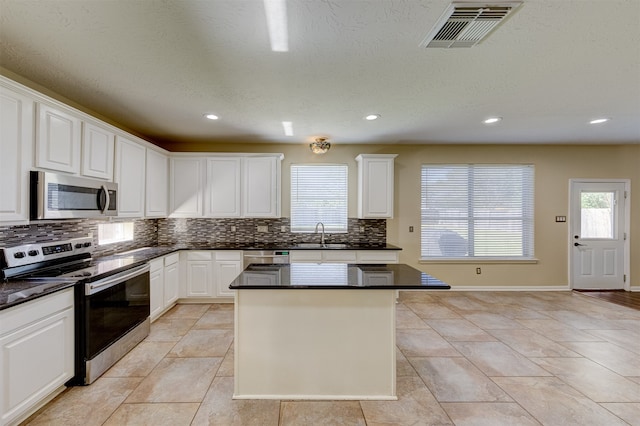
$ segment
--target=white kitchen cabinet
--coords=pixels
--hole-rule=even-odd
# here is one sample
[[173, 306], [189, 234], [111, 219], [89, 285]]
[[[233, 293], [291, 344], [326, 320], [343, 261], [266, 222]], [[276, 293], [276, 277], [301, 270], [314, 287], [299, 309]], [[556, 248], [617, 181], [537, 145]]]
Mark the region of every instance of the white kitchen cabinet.
[[150, 270], [150, 318], [153, 322], [172, 307], [173, 307], [178, 299], [179, 277], [179, 253], [173, 253], [168, 255], [154, 259], [149, 262]]
[[179, 297], [180, 269], [179, 253], [173, 253], [164, 257], [164, 303], [165, 311], [175, 305]]
[[229, 289], [229, 285], [242, 271], [242, 251], [216, 251], [214, 267], [215, 276], [216, 296], [219, 297], [234, 297], [234, 290]]
[[146, 191], [145, 212], [145, 216], [151, 218], [158, 218], [167, 217], [168, 209], [168, 186], [169, 182], [168, 177], [169, 173], [168, 168], [168, 157], [162, 153], [149, 148], [146, 149], [146, 183], [145, 187]]
[[32, 165], [32, 158], [34, 135], [33, 131], [34, 123], [34, 103], [33, 99], [10, 88], [10, 83], [0, 76], [0, 194], [0, 222], [26, 222], [29, 218], [29, 171]]
[[213, 268], [214, 262], [213, 251], [186, 251], [186, 269], [185, 292], [184, 296], [188, 298], [209, 298], [215, 296], [214, 281], [214, 273]]
[[203, 191], [205, 175], [204, 174], [205, 163], [203, 158], [195, 157], [174, 157], [170, 159], [170, 186], [169, 190], [170, 198], [170, 217], [203, 217]]
[[356, 157], [358, 165], [358, 218], [393, 218], [394, 210], [394, 158], [398, 155], [394, 154], [361, 154]]
[[36, 148], [35, 167], [76, 174], [80, 173], [81, 131], [81, 119], [71, 111], [61, 106], [55, 106], [40, 102], [37, 105]]
[[281, 193], [280, 195], [281, 180], [280, 182], [281, 170], [280, 172], [282, 156], [248, 156], [243, 158], [242, 177], [242, 217], [269, 218], [280, 217]]
[[73, 287], [0, 311], [0, 394], [0, 424], [17, 424], [31, 414], [64, 389], [64, 383], [74, 376], [74, 299]]
[[118, 217], [140, 217], [144, 216], [145, 184], [146, 176], [145, 172], [146, 154], [146, 148], [130, 140], [118, 135], [116, 139], [115, 181], [119, 184], [118, 189]]
[[152, 259], [149, 263], [150, 267], [150, 313], [151, 321], [153, 321], [159, 317], [163, 310], [164, 306], [164, 261], [162, 258]]
[[85, 176], [103, 179], [113, 181], [114, 153], [114, 144], [115, 137], [114, 133], [94, 122], [84, 121], [82, 127], [82, 153], [81, 174]]
[[205, 216], [226, 218], [239, 217], [242, 215], [241, 206], [241, 173], [242, 159], [239, 157], [209, 157], [207, 160], [207, 172], [205, 200], [206, 198]]

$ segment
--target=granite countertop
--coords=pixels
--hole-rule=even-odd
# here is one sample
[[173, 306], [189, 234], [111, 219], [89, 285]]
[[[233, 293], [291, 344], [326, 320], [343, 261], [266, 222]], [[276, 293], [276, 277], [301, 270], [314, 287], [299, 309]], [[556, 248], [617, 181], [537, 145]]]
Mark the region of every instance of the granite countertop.
[[[317, 244], [305, 243], [270, 243], [257, 245], [255, 244], [224, 242], [220, 243], [199, 242], [184, 244], [180, 244], [169, 246], [160, 246], [144, 247], [92, 259], [92, 267], [107, 274], [113, 272], [117, 269], [126, 269], [145, 263], [155, 258], [164, 256], [180, 250], [308, 250], [402, 250], [399, 247], [387, 244], [378, 245], [352, 244], [330, 244], [325, 247], [321, 247]], [[79, 278], [51, 277], [51, 278], [13, 279], [6, 281], [0, 281], [0, 311], [7, 308], [62, 290], [83, 281]]]
[[405, 264], [383, 264], [379, 265], [367, 264], [321, 263], [292, 263], [290, 264], [253, 264], [248, 267], [230, 284], [229, 288], [241, 290], [246, 289], [367, 289], [422, 290], [449, 289], [449, 285], [425, 273]]

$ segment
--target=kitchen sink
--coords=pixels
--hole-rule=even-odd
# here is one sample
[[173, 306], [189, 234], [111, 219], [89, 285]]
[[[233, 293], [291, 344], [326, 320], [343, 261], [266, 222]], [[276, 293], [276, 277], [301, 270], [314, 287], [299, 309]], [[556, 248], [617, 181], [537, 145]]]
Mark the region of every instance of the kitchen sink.
[[348, 245], [343, 243], [327, 243], [323, 245], [324, 244], [316, 243], [298, 243], [294, 246], [301, 248], [306, 248], [329, 249], [344, 249], [348, 247]]

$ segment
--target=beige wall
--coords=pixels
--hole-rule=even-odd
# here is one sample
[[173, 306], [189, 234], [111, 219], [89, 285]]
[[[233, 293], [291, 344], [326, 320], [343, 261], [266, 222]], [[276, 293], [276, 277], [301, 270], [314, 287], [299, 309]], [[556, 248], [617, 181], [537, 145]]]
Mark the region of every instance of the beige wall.
[[[630, 179], [632, 191], [637, 190], [640, 180], [640, 145], [595, 146], [591, 145], [405, 145], [342, 145], [336, 142], [327, 154], [320, 156], [311, 154], [306, 144], [225, 144], [166, 147], [173, 151], [260, 152], [281, 152], [285, 155], [282, 178], [283, 183], [282, 216], [289, 216], [290, 164], [295, 163], [326, 162], [331, 163], [345, 163], [349, 165], [349, 217], [356, 217], [357, 181], [355, 156], [360, 153], [398, 153], [395, 164], [395, 217], [387, 222], [388, 243], [403, 247], [399, 260], [427, 272], [453, 285], [466, 286], [568, 286], [568, 223], [558, 223], [554, 221], [556, 215], [568, 215], [568, 200], [569, 178]], [[456, 264], [420, 264], [420, 238], [419, 234], [420, 214], [420, 165], [430, 163], [521, 163], [534, 164], [536, 177], [535, 252], [538, 262], [533, 264], [460, 263]], [[631, 198], [631, 267], [631, 286], [640, 286], [640, 191]], [[474, 272], [479, 265], [483, 269], [480, 276]], [[409, 226], [414, 226], [417, 232], [409, 233]]]

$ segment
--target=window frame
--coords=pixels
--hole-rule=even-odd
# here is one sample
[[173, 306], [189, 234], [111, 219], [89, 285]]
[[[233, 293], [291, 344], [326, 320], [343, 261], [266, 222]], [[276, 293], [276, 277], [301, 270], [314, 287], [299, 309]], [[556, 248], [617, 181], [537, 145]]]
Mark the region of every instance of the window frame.
[[[481, 261], [494, 262], [536, 262], [535, 251], [535, 169], [534, 164], [482, 164], [478, 163], [462, 164], [458, 163], [444, 164], [425, 163], [421, 165], [420, 174], [420, 262], [476, 262]], [[505, 169], [495, 173], [494, 178], [501, 173], [507, 173], [509, 169], [516, 170], [522, 174], [522, 196], [521, 214], [514, 216], [500, 215], [484, 217], [476, 213], [474, 207], [488, 199], [473, 198], [476, 180], [486, 179], [491, 176], [487, 173], [478, 175], [477, 170], [484, 169]], [[438, 169], [446, 170], [448, 168], [461, 170], [466, 169], [468, 183], [461, 189], [462, 193], [466, 192], [466, 215], [457, 217], [453, 216], [439, 217], [439, 211], [447, 209], [446, 204], [438, 210], [438, 214], [427, 214], [428, 209], [426, 196], [428, 192], [426, 171], [430, 170], [434, 172]], [[481, 221], [495, 225], [501, 222], [521, 222], [520, 228], [521, 238], [520, 244], [521, 254], [516, 255], [500, 254], [476, 255], [474, 250], [478, 249], [482, 240], [475, 238], [474, 229]], [[434, 240], [429, 234], [429, 221], [458, 221], [464, 226], [465, 220], [467, 235], [460, 235], [467, 243], [463, 245], [467, 250], [464, 255], [446, 254], [434, 255], [428, 251], [433, 250]], [[441, 229], [440, 238], [451, 229]], [[431, 225], [431, 232], [435, 233], [438, 229]], [[456, 248], [454, 243], [447, 248]], [[491, 242], [500, 243], [497, 239]], [[510, 198], [505, 197], [508, 203]], [[440, 251], [445, 247], [440, 246]]]

